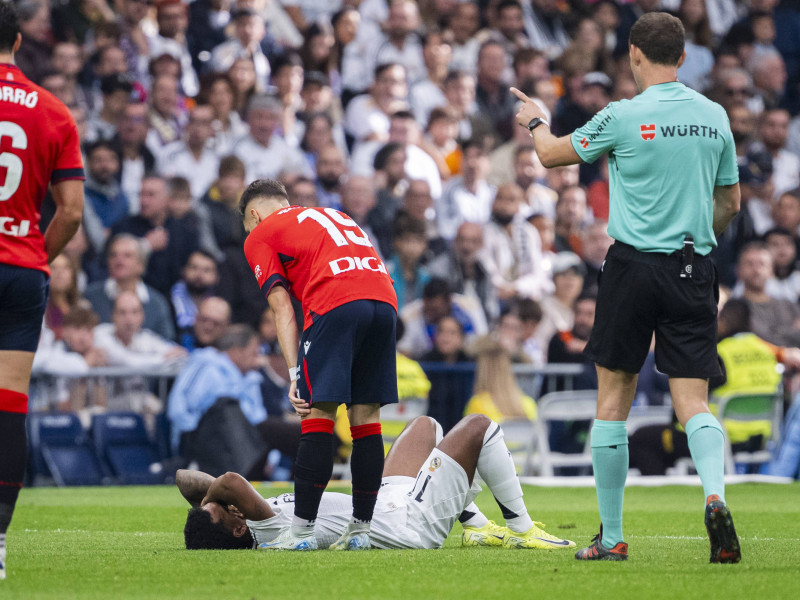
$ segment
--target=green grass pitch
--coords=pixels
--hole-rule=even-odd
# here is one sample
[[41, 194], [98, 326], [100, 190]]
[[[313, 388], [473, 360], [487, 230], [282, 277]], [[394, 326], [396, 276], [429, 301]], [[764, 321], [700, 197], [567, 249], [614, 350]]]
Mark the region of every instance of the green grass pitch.
[[[483, 548], [461, 548], [459, 524], [442, 550], [406, 551], [271, 553], [252, 551], [187, 551], [182, 548], [182, 529], [187, 506], [174, 487], [23, 489], [8, 538], [8, 579], [0, 582], [0, 600], [169, 598], [204, 599], [318, 599], [403, 598], [427, 600], [502, 598], [547, 599], [566, 598], [709, 599], [796, 599], [800, 597], [800, 485], [742, 484], [728, 487], [727, 494], [742, 544], [743, 562], [737, 565], [710, 565], [702, 515], [702, 490], [692, 487], [628, 488], [625, 501], [626, 539], [631, 546], [628, 563], [578, 563], [570, 551], [517, 551]], [[526, 501], [533, 518], [547, 523], [549, 531], [585, 546], [596, 531], [598, 521], [594, 489], [539, 488], [525, 487]], [[499, 511], [486, 490], [477, 500], [490, 518], [501, 521]], [[260, 487], [266, 496], [289, 490], [285, 487]]]

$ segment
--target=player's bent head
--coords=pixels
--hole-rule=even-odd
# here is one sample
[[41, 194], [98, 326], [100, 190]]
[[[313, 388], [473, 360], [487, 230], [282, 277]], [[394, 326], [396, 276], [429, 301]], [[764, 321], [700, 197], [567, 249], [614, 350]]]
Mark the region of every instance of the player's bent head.
[[[279, 181], [271, 179], [260, 179], [252, 182], [245, 190], [240, 199], [238, 209], [248, 232], [266, 216], [278, 209], [289, 205], [288, 194], [284, 185]], [[258, 207], [258, 215], [252, 213], [256, 206]]]
[[684, 51], [685, 32], [682, 22], [677, 18], [664, 12], [652, 12], [645, 14], [636, 21], [630, 31], [629, 44], [638, 48], [651, 63], [672, 66], [677, 65]]
[[0, 0], [0, 53], [8, 53], [13, 50], [20, 30], [20, 17], [15, 2], [6, 0]]
[[185, 547], [189, 550], [214, 549], [224, 550], [253, 549], [253, 538], [248, 528], [241, 536], [237, 536], [220, 521], [214, 522], [210, 513], [198, 506], [189, 510], [184, 530]]

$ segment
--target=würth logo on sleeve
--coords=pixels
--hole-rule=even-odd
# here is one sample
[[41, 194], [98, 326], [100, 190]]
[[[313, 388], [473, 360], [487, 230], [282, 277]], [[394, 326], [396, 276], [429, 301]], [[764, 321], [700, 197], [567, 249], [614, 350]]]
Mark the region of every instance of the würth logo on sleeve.
[[259, 282], [262, 276], [262, 271], [260, 265], [256, 265], [255, 270], [255, 277]]
[[589, 142], [586, 137], [584, 137], [580, 140], [580, 144], [584, 149], [588, 148], [589, 144]]
[[656, 124], [641, 124], [640, 127], [641, 136], [643, 140], [648, 141], [653, 140], [656, 136]]

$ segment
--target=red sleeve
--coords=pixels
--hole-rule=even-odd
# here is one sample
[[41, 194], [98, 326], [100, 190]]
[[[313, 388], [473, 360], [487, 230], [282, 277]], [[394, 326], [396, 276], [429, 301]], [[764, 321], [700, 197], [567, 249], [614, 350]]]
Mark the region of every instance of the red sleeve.
[[51, 183], [56, 183], [67, 180], [81, 180], [85, 179], [79, 138], [77, 127], [71, 114], [65, 110], [65, 121], [62, 127], [62, 132], [60, 146], [52, 174], [51, 179]]
[[263, 240], [258, 238], [256, 233], [251, 233], [246, 240], [244, 246], [245, 254], [249, 264], [254, 273], [259, 286], [266, 297], [274, 286], [278, 284], [282, 285], [288, 290], [290, 285], [282, 262], [277, 251]]

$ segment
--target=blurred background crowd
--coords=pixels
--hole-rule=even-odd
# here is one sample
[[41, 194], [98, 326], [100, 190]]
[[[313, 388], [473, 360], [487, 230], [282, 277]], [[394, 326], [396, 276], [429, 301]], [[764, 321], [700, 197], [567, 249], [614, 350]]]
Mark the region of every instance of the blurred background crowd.
[[[724, 299], [742, 297], [748, 309], [747, 330], [777, 347], [793, 349], [800, 341], [800, 274], [797, 261], [800, 220], [800, 1], [790, 0], [260, 0], [21, 0], [23, 43], [15, 58], [21, 70], [68, 105], [78, 126], [84, 150], [86, 206], [82, 229], [53, 265], [50, 300], [36, 370], [73, 377], [47, 390], [45, 405], [69, 409], [125, 407], [155, 415], [166, 409], [137, 378], [127, 378], [108, 393], [73, 376], [105, 365], [151, 369], [182, 360], [196, 375], [176, 381], [169, 407], [174, 450], [180, 450], [180, 433], [192, 431], [213, 401], [196, 400], [212, 383], [192, 387], [198, 372], [228, 380], [219, 394], [238, 397], [251, 424], [281, 416], [288, 375], [277, 344], [274, 323], [243, 255], [244, 232], [236, 208], [240, 193], [252, 179], [268, 177], [284, 181], [293, 204], [341, 209], [366, 231], [395, 281], [404, 331], [397, 348], [407, 357], [426, 363], [465, 364], [482, 358], [535, 365], [585, 362], [581, 354], [593, 322], [597, 279], [610, 239], [606, 231], [609, 208], [608, 161], [546, 170], [539, 161], [526, 129], [513, 124], [518, 101], [507, 91], [512, 84], [543, 105], [555, 134], [568, 135], [609, 102], [630, 99], [638, 92], [628, 64], [627, 41], [631, 25], [644, 12], [666, 9], [681, 18], [686, 30], [686, 60], [678, 73], [682, 82], [723, 105], [729, 115], [740, 167], [742, 210], [714, 252]], [[469, 405], [482, 412], [531, 417], [530, 399], [496, 374], [511, 370], [477, 365], [476, 398], [488, 386], [501, 391]], [[641, 381], [641, 402], [656, 402], [667, 386], [650, 366]], [[588, 367], [574, 385], [593, 387], [593, 369]], [[47, 199], [41, 212], [45, 228], [54, 207]]]

